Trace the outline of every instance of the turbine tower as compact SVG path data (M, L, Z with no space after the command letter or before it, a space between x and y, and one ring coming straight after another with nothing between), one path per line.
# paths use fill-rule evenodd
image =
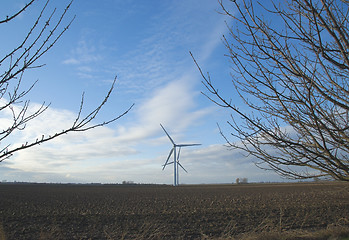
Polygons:
M176 144L172 138L170 136L162 125L161 123L160 125L170 140L173 145L173 148L171 149L166 161L164 165L162 170L164 170L166 166L170 164L174 164L174 181L173 185L175 186L179 185L179 166L186 172L188 171L180 164L179 159L180 152L182 147L193 146L202 145L200 144ZM172 154L173 152L173 160L172 162L168 162ZM178 147L178 156L176 151L177 150Z

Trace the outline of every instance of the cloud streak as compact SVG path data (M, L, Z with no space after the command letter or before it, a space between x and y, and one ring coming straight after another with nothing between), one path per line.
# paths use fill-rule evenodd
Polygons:
M95 44L90 43L85 39L81 39L78 43L76 48L72 50L71 55L72 56L62 62L65 64L79 65L94 63L102 60L103 58L99 53L98 49L93 45Z
M150 98L143 101L138 108L136 108L135 120L126 130L124 126L119 128L120 138L124 141L140 141L155 136L153 135L160 132L159 124L161 123L167 126L172 126L175 131L183 130L201 119L211 113L211 108L197 108L196 101L197 94L193 88L190 81L191 77L189 76L185 76L178 80L170 82L162 88L156 89Z

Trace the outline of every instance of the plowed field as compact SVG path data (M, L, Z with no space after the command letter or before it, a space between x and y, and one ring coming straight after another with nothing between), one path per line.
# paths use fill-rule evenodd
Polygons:
M245 232L286 231L294 229L317 229L326 228L331 225L349 225L349 184L343 183L303 183L301 184L258 184L236 185L189 185L177 187L161 185L88 185L20 184L0 184L0 237L5 236L7 240L18 239L133 239L137 238L152 239L199 239L204 237L213 238L235 236Z

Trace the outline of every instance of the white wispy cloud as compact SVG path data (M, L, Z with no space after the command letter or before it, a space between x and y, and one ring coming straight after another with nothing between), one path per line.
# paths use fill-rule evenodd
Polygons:
M189 75L175 81L172 81L163 87L155 90L153 94L147 99L145 99L139 107L135 109L136 112L133 123L129 124L129 126L123 126L119 128L120 137L118 138L124 141L143 141L154 136L154 135L160 132L159 124L161 123L167 126L171 126L174 131L178 131L183 130L190 126L195 125L195 122L211 113L212 108L198 108L196 100L198 94L193 88L193 84L191 81L191 76Z
M222 35L226 30L224 22L224 17L219 15L211 8L214 4L209 4L211 7L207 9L207 3L199 6L194 3L177 1L167 5L164 9L155 16L152 22L144 27L144 37L133 45L131 46L131 50L122 55L119 55L116 61L112 61L111 69L120 75L121 86L124 91L141 95L148 92L184 75L188 72L197 71L195 65L190 56L189 51L193 51L199 57L201 62L205 61L219 44L222 44L220 39ZM193 81L199 81L198 77L190 80Z
M9 167L25 171L50 172L56 172L61 173L72 167L77 162L83 163L86 160L96 159L115 158L128 155L136 154L138 151L121 143L117 139L116 131L107 127L100 127L86 132L73 132L38 146L26 150L20 151L13 156L10 160L6 161ZM34 141L38 138L41 139L42 135L52 135L65 129L71 127L77 115L67 110L55 109L51 107L42 114L28 123L23 131L19 131L15 134L15 138L11 138L15 145ZM31 104L35 110L40 104ZM0 120L3 124L6 115ZM7 118L11 117L10 114Z
M117 131L106 127L98 128L86 133L72 133L48 143L18 153L1 165L0 172L6 168L6 174L3 175L4 179L20 180L64 182L120 182L124 180L147 183L172 183L173 171L171 166L161 172L161 166L164 162L171 147L167 138L156 122L153 129L153 133L146 132L141 136L136 136L137 131L141 131L149 126L128 129L123 132ZM267 175L253 165L252 159L248 159L238 151L230 151L220 144L205 146L182 148L180 161L189 173L180 172L180 180L185 183L198 183L211 182L222 183L231 182L238 177L246 177L253 181L260 181L260 179L275 179L275 175ZM61 123L70 122L74 114L56 109L50 109L49 114L43 116L32 123L35 127L29 125L24 136L20 138L23 142L27 137L34 136L47 130L59 129L67 125ZM165 150L154 151L151 156L146 156L145 150L136 147L137 143L143 140L142 145L149 148L154 147L150 142L162 138L156 142L157 146L163 146ZM42 128L38 126L43 120L50 125ZM129 134L133 135L133 140L129 139L125 141ZM177 135L173 133L171 128L171 136L177 139ZM145 143L146 138L149 142Z
M136 105L134 119L131 123L119 127L120 139L127 141L147 141L159 131L159 123L169 126L176 132L182 131L191 126L195 126L203 118L213 113L213 108L199 105L198 100L200 76L190 56L189 52L192 48L200 52L201 60L205 61L218 45L221 44L220 35L225 28L222 18L215 18L203 19L200 11L205 11L205 7L201 8L194 4L183 4L178 1L168 5L164 11L154 18L158 18L162 21L154 21L144 29L145 36L131 51L126 53L127 56L121 56L113 63L111 68L120 75L120 89L135 98ZM216 14L212 8L212 14ZM187 20L190 15L190 21Z
M104 58L100 55L98 50L93 43L94 42L88 42L86 39L82 38L77 44L77 46L72 50L70 54L71 56L62 62L65 64L77 64L75 65L82 64L87 64L97 62Z

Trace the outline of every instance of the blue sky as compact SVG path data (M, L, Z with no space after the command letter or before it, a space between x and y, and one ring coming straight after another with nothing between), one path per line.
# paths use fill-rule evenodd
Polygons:
M29 96L33 109L44 101L51 102L51 106L44 114L27 125L26 129L11 138L11 142L20 144L43 134L50 134L70 126L78 111L82 92L85 92L85 113L97 106L109 88L115 76L118 76L116 89L96 121L108 120L120 114L135 102L134 108L123 118L109 125L83 133L73 133L50 142L18 153L8 160L0 163L0 175L2 179L10 181L57 182L88 182L119 183L125 180L141 183L173 183L173 170L171 166L162 171L162 166L171 148L170 142L160 127L161 122L177 143L201 143L201 146L182 149L181 162L189 173L180 172L180 182L188 184L195 183L231 183L238 177L246 177L251 181L281 181L279 177L273 173L258 169L253 163L254 159L247 158L241 152L228 150L224 145L224 140L219 134L216 123L224 125L229 118L229 112L216 106L199 92L205 91L199 72L189 54L190 50L204 71L209 72L217 87L224 90L239 105L239 99L234 99L234 91L230 83L230 63L224 55L226 51L220 37L227 32L225 21L229 24L231 20L218 13L220 7L216 1L208 0L175 1L163 0L136 1L128 0L105 0L101 1L83 0L75 0L65 20L67 22L76 14L76 18L72 25L50 52L39 60L47 65L42 68L28 71L23 78L28 82L39 81ZM37 2L12 23L0 27L9 37L1 39L1 56L21 39L34 21L41 8L43 3ZM26 2L21 0L11 1L2 1L0 16L3 17L23 6ZM62 0L49 2L49 11L57 6L57 14L62 12L68 1ZM8 117L5 112L0 114L0 125L3 125Z

